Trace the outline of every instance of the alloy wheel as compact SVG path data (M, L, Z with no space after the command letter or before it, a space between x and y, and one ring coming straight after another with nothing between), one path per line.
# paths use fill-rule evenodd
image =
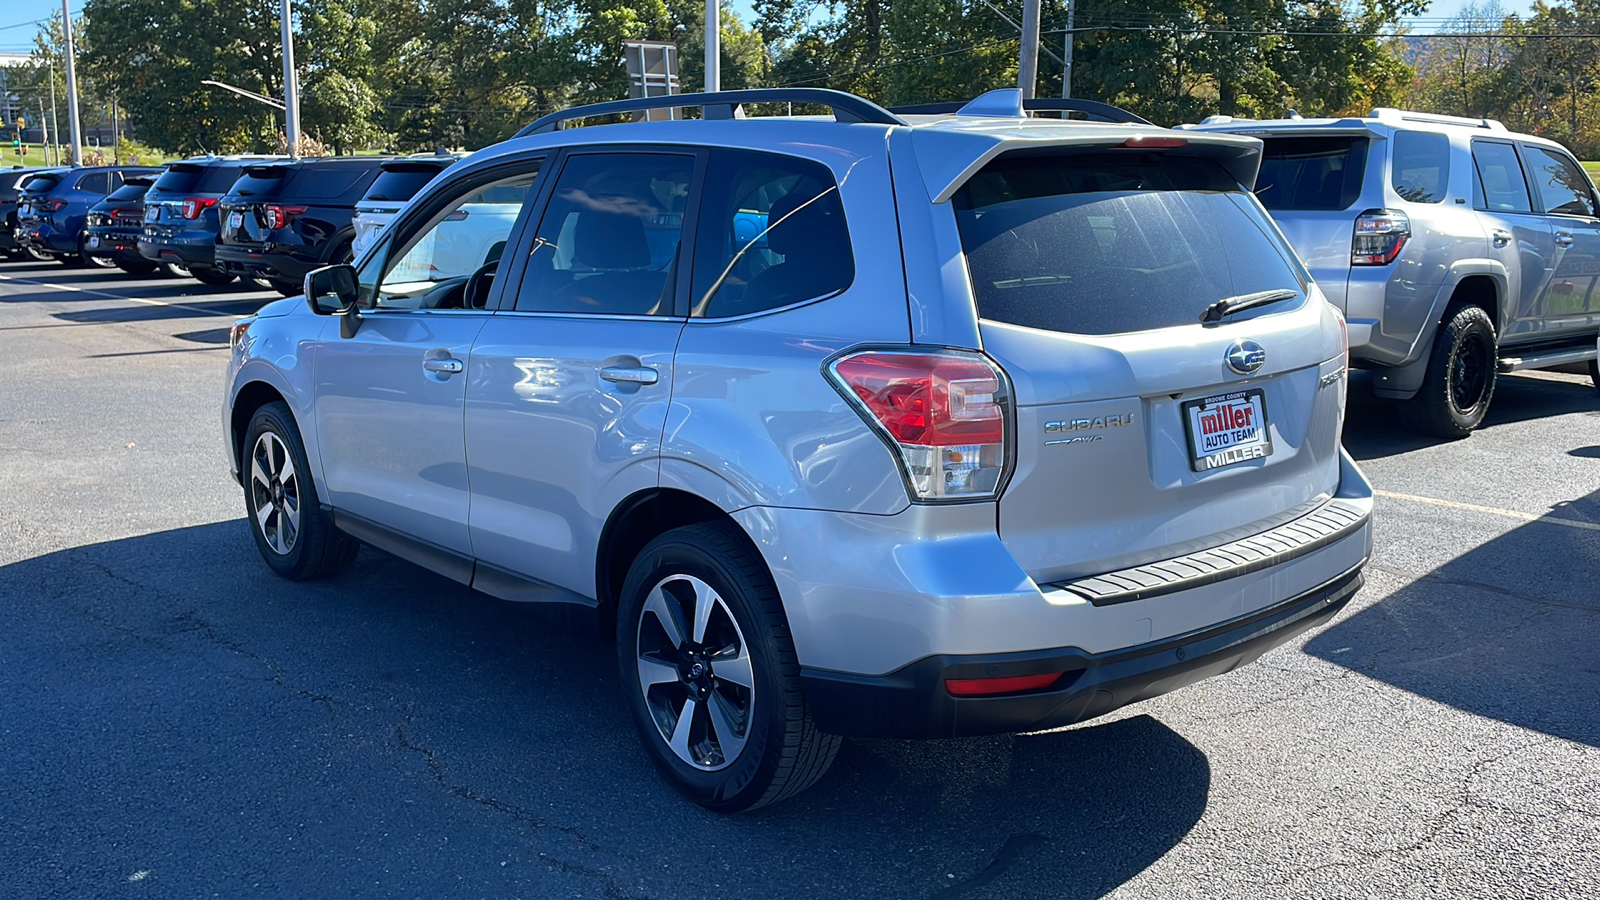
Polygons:
M301 508L298 478L289 449L278 435L265 430L259 436L252 451L250 473L255 525L274 553L287 556L293 549L300 532Z
M1458 348L1450 368L1450 386L1451 398L1458 410L1463 413L1469 413L1482 401L1488 387L1490 372L1489 367L1493 364L1487 341L1481 335L1469 333Z
M736 760L751 734L755 699L754 676L748 644L726 601L704 580L680 573L665 578L649 591L637 624L636 650L639 688L659 734L678 759L702 771L718 771Z

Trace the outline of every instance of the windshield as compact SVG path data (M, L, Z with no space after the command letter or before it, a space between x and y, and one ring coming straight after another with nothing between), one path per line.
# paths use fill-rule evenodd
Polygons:
M1360 192L1368 141L1366 137L1346 136L1313 136L1309 137L1265 137L1261 168L1256 182L1255 195L1268 210L1334 211L1347 209L1357 198Z
M1101 154L1089 156L999 158L968 182L956 195L957 222L981 318L1058 332L1109 334L1193 324L1209 305L1220 299L1281 288L1303 292L1307 285L1287 246L1274 236L1263 212L1217 163L1195 158Z

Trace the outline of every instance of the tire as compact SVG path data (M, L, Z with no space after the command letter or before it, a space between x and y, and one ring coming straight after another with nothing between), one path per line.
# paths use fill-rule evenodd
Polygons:
M1600 360L1591 360L1589 363L1589 374L1593 385L1598 393L1600 390Z
M268 283L270 287L284 297L296 296L302 294L302 285L277 279L268 279Z
M345 240L335 247L328 259L328 264L350 264L354 262L353 240Z
M22 247L20 259L42 262L49 262L58 258L54 256L31 247Z
M115 262L116 267L132 275L148 275L156 272L159 267L156 263L145 261L120 260Z
M707 809L727 813L749 810L785 799L814 784L830 766L842 739L816 731L800 687L800 670L778 592L764 563L732 523L705 523L671 530L650 542L632 563L623 586L617 617L618 661L626 700L647 753L668 781L685 796ZM702 640L695 641L695 609L708 610L698 627ZM675 740L684 709L691 713L680 740ZM674 633L665 620L681 624ZM648 672L660 679L647 685Z
M359 542L337 530L320 506L298 429L287 405L279 401L263 405L252 416L243 447L242 470L247 517L258 549L270 569L287 579L298 581L330 576L348 567L358 554Z
M226 285L234 281L235 275L214 268L197 266L190 269L190 275L196 280L203 284L211 286L219 286Z
M157 265L162 277L171 278L189 278L193 277L192 271L186 266L180 263L168 262L157 263Z
M1465 306L1454 311L1436 335L1422 387L1414 397L1399 405L1402 421L1413 430L1426 435L1448 439L1465 438L1483 421L1492 399L1497 379L1497 339L1492 322L1484 310L1475 306Z

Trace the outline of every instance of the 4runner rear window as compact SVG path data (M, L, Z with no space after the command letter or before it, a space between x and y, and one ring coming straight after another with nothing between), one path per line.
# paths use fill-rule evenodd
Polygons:
M1263 157L1255 189L1256 198L1269 210L1335 211L1349 208L1359 196L1369 139L1355 136L1264 137Z
M1170 156L1099 154L1094 155L1001 157L972 178L955 196L957 222L981 318L1045 330L1085 334L1111 334L1194 324L1208 305L1220 299L1275 289L1305 290L1306 281L1286 246L1272 237L1266 217L1222 167L1209 160ZM1264 314L1284 308L1262 307Z

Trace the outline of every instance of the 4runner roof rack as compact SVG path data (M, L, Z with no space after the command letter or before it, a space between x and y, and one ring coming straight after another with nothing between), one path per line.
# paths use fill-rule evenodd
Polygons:
M1506 130L1505 126L1498 120L1486 118L1473 118L1416 112L1391 108L1373 108L1369 117L1386 122L1416 122L1436 124L1457 125L1502 131Z
M903 115L932 115L955 114L1010 116L1021 117L1024 112L1056 111L1061 112L1081 112L1098 121L1126 124L1153 125L1149 121L1126 110L1101 102L1069 98L1036 98L1021 100L1020 109L1013 105L1014 101L1011 97L989 96L1004 94L1021 94L1015 89L1004 89L985 94L969 102L952 101L893 107L890 112ZM989 102L979 103L987 98Z
M838 121L898 125L906 124L902 119L873 102L849 93L823 88L773 88L672 95L605 102L575 107L543 116L518 131L514 137L553 132L565 122L577 119L649 110L694 107L702 108L705 120L720 120L744 118L743 105L753 103L798 103L828 106Z

